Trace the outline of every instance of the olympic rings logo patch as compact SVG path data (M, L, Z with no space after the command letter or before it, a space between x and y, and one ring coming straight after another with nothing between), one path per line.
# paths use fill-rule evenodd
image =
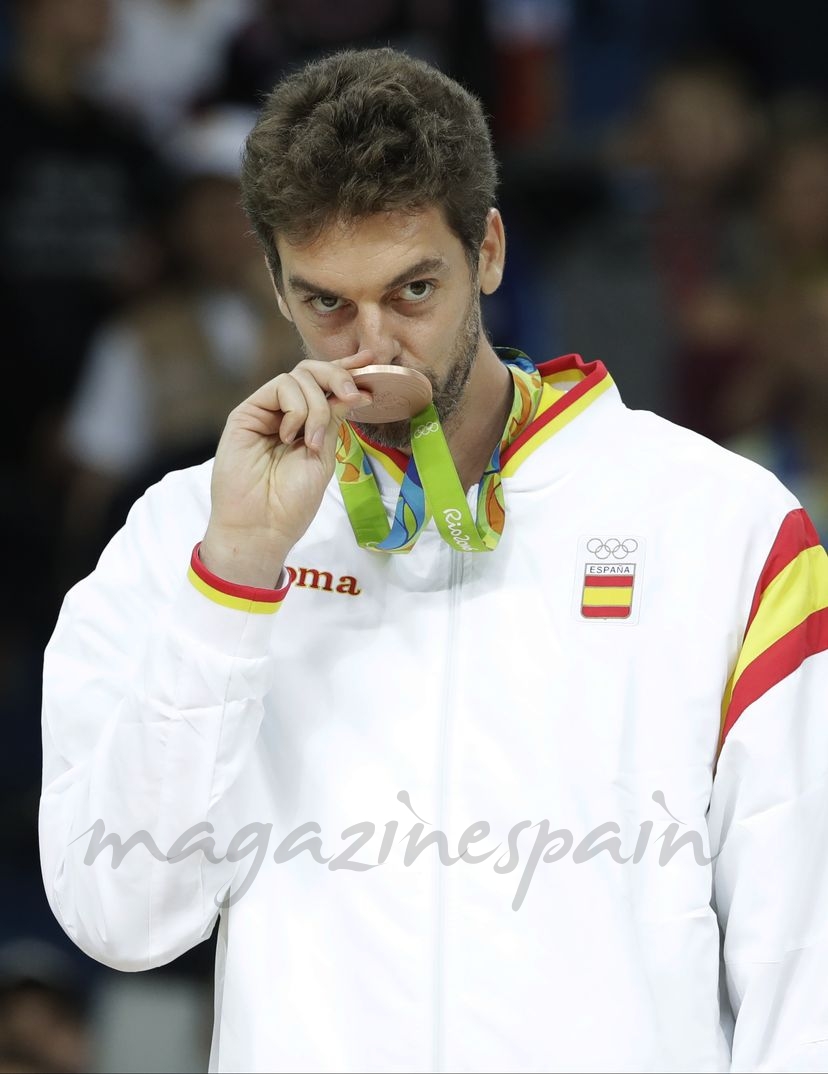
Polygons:
M608 538L604 540L593 538L587 542L586 548L589 553L599 560L606 560L610 558L621 561L638 550L638 542L633 538L618 539L614 538Z
M417 427L414 433L414 437L416 438L428 435L438 431L439 425L436 421L432 421Z

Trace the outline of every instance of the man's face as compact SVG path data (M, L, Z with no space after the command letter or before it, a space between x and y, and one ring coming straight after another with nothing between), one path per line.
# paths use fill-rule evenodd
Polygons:
M331 224L312 244L297 246L280 239L276 242L281 261L283 297L280 304L296 325L306 353L312 359L333 360L370 349L378 363L413 368L431 380L435 406L445 427L450 428L482 341L477 279L473 278L464 246L447 225L439 209L432 207L417 213L383 213L352 222ZM382 445L407 450L410 445L409 421L363 427L368 437Z

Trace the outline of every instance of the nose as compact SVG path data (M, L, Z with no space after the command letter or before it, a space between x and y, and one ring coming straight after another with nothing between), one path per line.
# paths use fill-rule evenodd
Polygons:
M398 342L395 338L389 316L379 306L367 306L359 309L355 322L356 336L356 351L369 350L375 355L378 364L390 364L400 355L401 349Z

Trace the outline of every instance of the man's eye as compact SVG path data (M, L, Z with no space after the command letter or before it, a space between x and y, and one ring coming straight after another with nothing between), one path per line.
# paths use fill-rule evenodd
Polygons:
M334 312L340 308L341 299L335 296L329 295L319 295L309 299L309 304L316 312L325 313Z
M425 280L418 280L405 285L400 291L400 297L409 302L420 302L430 297L434 289L435 285L429 281Z

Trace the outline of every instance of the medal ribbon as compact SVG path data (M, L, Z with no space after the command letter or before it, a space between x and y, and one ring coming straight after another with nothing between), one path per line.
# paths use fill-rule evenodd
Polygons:
M503 434L479 483L477 501L476 520L472 515L433 403L411 419L412 454L404 475L393 520L390 526L373 472L356 435L347 421L340 426L336 457L336 476L357 542L362 548L390 554L410 552L432 513L442 538L452 547L465 551L491 551L497 546L505 525L505 505L500 472L500 453L515 439L534 416L542 393L542 380L533 363L518 350L506 350L500 354L512 374L514 390L512 407Z

